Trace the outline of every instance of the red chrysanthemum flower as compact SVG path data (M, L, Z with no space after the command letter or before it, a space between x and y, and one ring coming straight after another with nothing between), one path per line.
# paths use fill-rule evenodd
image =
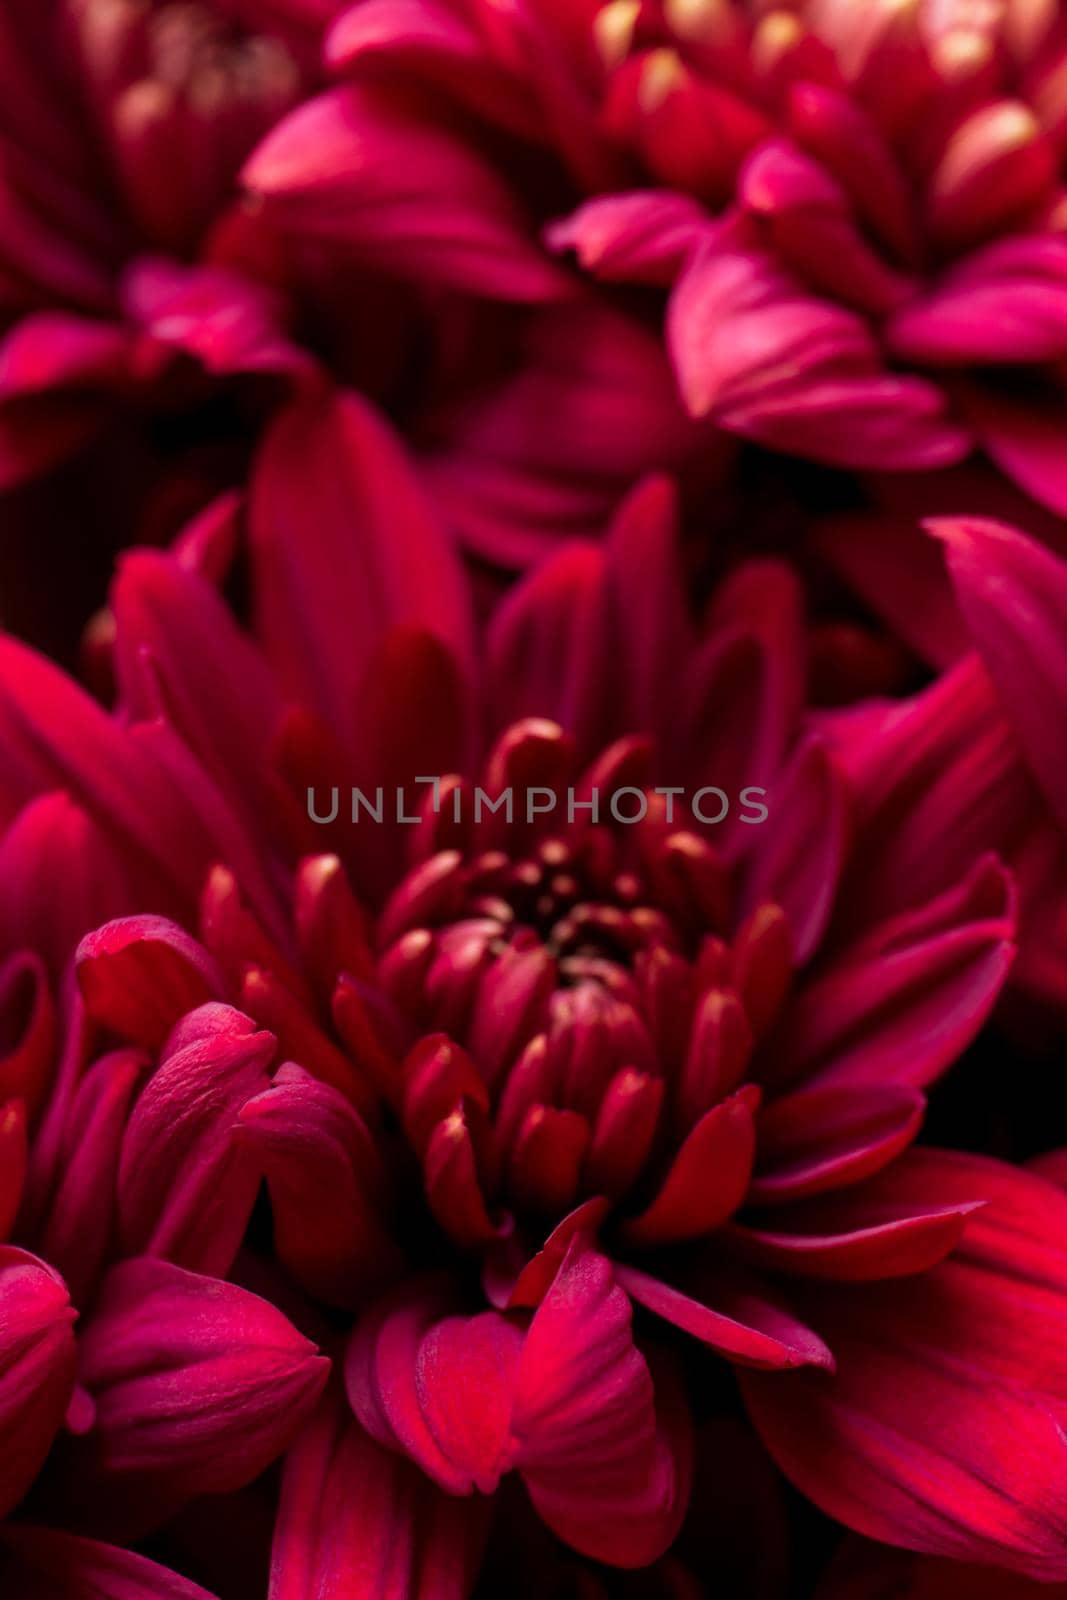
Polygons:
M472 0L365 0L340 14L326 38L326 62L340 82L286 118L249 158L244 180L282 230L354 261L384 261L420 285L490 300L548 305L528 323L524 365L495 398L448 409L438 481L468 539L503 555L516 505L529 521L574 518L615 462L603 422L609 380L616 446L648 460L654 435L637 424L650 399L641 350L665 309L665 339L687 410L743 438L841 468L915 471L946 467L981 446L1032 495L1061 513L1067 505L1059 448L1067 252L1062 241L1065 37L1058 7L1024 0L989 5L806 2L776 6L721 0L527 0L505 8ZM595 316L549 274L549 252L570 253L616 300ZM534 397L561 392L560 413L587 422L581 436L567 436ZM676 433L676 449L702 454L708 435Z
M615 1566L646 1565L671 1545L688 1502L693 1427L684 1374L696 1341L737 1367L747 1411L774 1458L808 1497L850 1526L890 1542L1051 1579L1066 1576L1063 1196L1042 1178L969 1155L916 1146L927 1088L972 1041L999 995L1013 954L1014 888L989 846L1003 814L956 833L939 873L929 842L954 821L947 794L886 772L868 715L830 724L836 757L803 711L804 634L796 580L772 561L739 567L696 622L676 570L668 487L651 482L630 498L606 543L570 545L521 585L478 637L462 576L394 439L363 401L318 395L283 416L263 450L249 505L252 635L240 629L196 563L213 546L204 525L174 553L133 552L112 591L117 716L11 640L0 653L3 937L61 968L76 944L81 1002L96 1039L147 1054L149 1078L115 1131L117 1201L105 1250L139 1257L116 1268L97 1316L133 1320L129 1335L85 1335L77 1458L100 1493L130 1497L146 1470L189 1492L129 1413L144 1391L123 1379L140 1296L180 1275L230 1271L263 1178L274 1224L267 1290L311 1319L315 1303L340 1317L339 1382L287 1458L274 1545L274 1593L310 1596L353 1567L404 1592L469 1593L495 1492L518 1477L543 1521L573 1549ZM348 820L352 788L376 805L378 785L421 819ZM92 1078L72 1069L52 1086L50 1118L69 1121ZM518 812L488 807L510 790Z

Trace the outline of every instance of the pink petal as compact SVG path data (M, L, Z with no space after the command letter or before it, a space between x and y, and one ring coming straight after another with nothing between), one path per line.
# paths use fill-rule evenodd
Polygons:
M930 384L915 378L899 378L881 370L877 351L863 319L832 301L817 299L784 274L763 253L737 248L725 229L720 238L697 249L673 291L668 313L668 341L681 390L692 416L712 416L724 427L765 444L837 465L898 470L946 466L968 454L968 438L944 419L944 397Z
M737 1209L747 1191L756 1144L753 1116L759 1094L749 1085L709 1111L693 1129L674 1158L659 1190L644 1212L620 1225L620 1236L630 1245L661 1244L696 1238L713 1231Z
M241 1142L250 1148L256 1168L266 1175L274 1227L274 1250L287 1271L316 1299L352 1310L402 1264L386 1228L382 1210L386 1178L369 1132L350 1102L338 1091L290 1063L279 1069L270 1088L246 1101L238 1111Z
M77 1304L87 1304L113 1237L117 1207L115 1175L129 1112L139 1085L148 1070L148 1062L139 1052L121 1049L95 1062L80 1080L64 1120L59 1165L59 1179L40 1225L41 1249L64 1274Z
M689 254L711 224L706 210L689 196L669 188L599 196L583 204L571 216L550 225L546 232L547 242L555 252L575 251L580 267L602 281L669 286Z
M189 1273L166 1261L138 1259L111 1270L81 1343L81 1378L95 1401L96 1423L92 1437L101 1472L133 1486L154 1485L157 1498L231 1492L252 1480L284 1451L317 1401L328 1376L328 1365L275 1307L236 1286Z
M562 1538L583 1553L622 1567L646 1565L657 1558L675 1537L688 1500L691 1447L687 1415L675 1411L668 1380L659 1398L666 1403L658 1413L651 1373L631 1340L629 1303L605 1258L579 1245L572 1246L555 1283L536 1313L525 1338L517 1372L512 1430L518 1445L517 1462L537 1511Z
M47 660L7 636L0 643L0 817L10 818L23 802L44 791L67 790L117 850L141 900L164 912L187 912L211 864L229 858L259 907L272 906L274 899L258 859L206 773L164 727L145 725L126 729Z
M4 1593L12 1600L39 1600L46 1592L49 1600L215 1600L205 1589L139 1555L91 1540L73 1537L54 1529L38 1529L9 1525L0 1531L0 1575L4 1580Z
M526 232L509 190L473 148L407 103L370 85L334 89L296 109L261 142L242 174L245 184L266 203L281 227L339 244L357 260L382 262L426 284L463 289L505 300L536 301L560 297L567 281L541 253Z
M394 435L368 404L352 394L326 394L285 411L265 440L255 467L250 514L257 618L267 651L288 695L318 708L344 739L350 735L358 690L373 652L389 627L399 623L422 624L466 665L471 655L469 604L463 575ZM300 540L290 538L293 527L302 528Z
M808 1278L847 1282L869 1282L921 1273L943 1260L958 1243L970 1213L980 1202L886 1218L882 1207L875 1208L874 1218L866 1224L862 1205L853 1206L848 1195L835 1208L793 1208L751 1226L730 1229L730 1243L740 1256L765 1269Z
M211 1003L190 1014L181 1025L136 1104L124 1134L118 1173L118 1214L120 1231L127 1253L159 1256L207 1273L227 1273L241 1242L258 1188L259 1173L234 1135L240 1109L267 1085L266 1067L275 1050L275 1039L268 1033L256 1032L249 1018L227 1006Z
M161 551L136 550L124 554L109 595L116 628L115 669L124 706L132 716L148 718L162 710L170 723L232 796L258 817L269 800L267 759L274 730L281 713L279 694L261 654L239 627L212 584Z
M905 306L889 322L886 341L891 352L905 361L923 366L974 366L1039 364L1060 361L1067 355L1067 313L1064 303L1067 280L1067 245L1062 239L1050 236L1002 240L970 257L938 283L932 292Z
M87 1012L97 1023L150 1052L158 1051L179 1018L208 1000L221 998L226 988L222 974L206 950L182 929L162 917L138 916L111 922L83 938L76 953L76 970Z
M741 1379L751 1414L773 1456L796 1485L825 1511L871 1537L953 1558L1001 1565L1044 1581L1067 1581L1067 1450L1063 1438L1067 1413L1067 1273L1062 1243L1067 1222L1067 1198L1038 1178L981 1158L925 1149L909 1157L910 1181L947 1205L985 1198L988 1206L973 1215L955 1255L931 1272L882 1286L818 1288L819 1321L839 1355L836 1378L804 1373L785 1380L748 1374Z
M938 519L930 528L944 543L957 597L976 644L1021 741L1029 762L1062 825L1067 825L1067 763L1057 741L1047 731L1062 720L1067 694L1067 566L1026 536L1006 526L978 519Z
M599 546L571 542L511 588L493 614L488 641L495 724L501 728L527 716L549 717L575 732L583 744L592 744L602 730L604 718L602 660L596 645L600 637L604 556Z
M382 1448L360 1428L339 1397L330 1392L287 1456L274 1537L269 1600L318 1600L326 1594L347 1600L401 1600L467 1600L484 1544L486 1500L445 1495L408 1461Z
M741 1285L727 1272L709 1281L709 1297L717 1299L723 1309L717 1309L669 1284L632 1267L617 1266L617 1280L637 1302L661 1318L703 1342L731 1361L758 1369L785 1370L809 1364L833 1371L834 1359L823 1341L772 1296Z
M855 1085L844 1083L802 1088L764 1105L758 1120L757 1170L748 1192L748 1202L759 1205L796 1200L849 1184L880 1170L910 1144L920 1128L925 1111L925 1096L911 1085L874 1083Z
M767 901L776 904L785 912L793 938L796 963L803 966L816 950L830 917L845 856L849 833L845 783L836 763L822 744L815 742L803 746L775 787L773 802L768 804L769 820L759 826L759 842L750 876L746 879L742 907L746 912Z
M18 1503L38 1472L63 1421L74 1386L76 1350L72 1326L76 1316L61 1277L27 1252L0 1244L0 1514L6 1514Z
M29 948L40 952L53 974L61 972L83 933L135 907L120 842L111 838L63 791L41 795L22 808L0 842L0 948L15 949Z
M875 921L914 906L967 879L991 847L1009 852L1044 807L1036 787L1019 755L1019 747L982 663L973 651L911 699L852 712L836 748L849 776L857 817L856 842L839 899L838 920L842 930L869 929Z
M783 1046L772 1067L788 1080L818 1080L820 1084L899 1083L921 1087L932 1081L959 1055L985 1022L1004 984L1014 954L1015 912L1013 886L998 862L988 857L957 887L915 911L888 920L826 967L825 972L799 993L783 1027Z
M28 1159L28 1146L25 1108L21 1100L0 1104L0 1245L8 1239L20 1206Z
M493 1311L472 1319L450 1318L442 1282L410 1280L360 1320L351 1339L345 1361L345 1381L349 1399L361 1424L380 1442L409 1455L435 1482L451 1494L464 1495L483 1485L490 1491L503 1471L511 1465L508 1428L511 1412L516 1354L522 1337L517 1327ZM468 1397L479 1396L472 1413L457 1409L447 1390L457 1385Z

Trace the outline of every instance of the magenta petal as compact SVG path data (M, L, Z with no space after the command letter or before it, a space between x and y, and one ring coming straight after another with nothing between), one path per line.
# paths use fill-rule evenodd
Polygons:
M139 916L111 922L84 937L75 955L78 978L88 1015L97 1023L149 1051L158 1051L175 1023L187 1012L212 999L221 999L225 990L224 977L209 953L181 928L161 917Z
M416 1378L416 1365L422 1340L449 1308L449 1297L441 1280L409 1280L357 1322L345 1356L344 1379L349 1401L361 1425L380 1443L407 1454L423 1471L450 1494L469 1494L474 1486L472 1476L448 1457L428 1424Z
M9 1525L0 1531L0 1575L6 1600L41 1600L46 1593L49 1600L215 1600L205 1589L137 1554L91 1540L69 1536L52 1528L40 1529Z
M25 1251L0 1244L0 1514L5 1514L15 1506L35 1477L63 1421L73 1389L77 1351L72 1328L76 1315L63 1282L57 1273Z
M318 709L342 737L348 738L365 669L389 628L397 624L423 625L466 665L471 655L469 604L457 560L420 487L398 439L368 403L353 394L327 393L287 409L267 436L254 469L250 515L257 615L261 634L286 693ZM297 526L303 532L297 541L290 534Z
M763 1106L758 1122L757 1169L747 1194L751 1205L796 1200L858 1181L891 1162L915 1137L921 1125L926 1103L922 1092L906 1084L841 1084L798 1089Z
M234 1135L241 1107L267 1086L266 1067L276 1047L272 1034L257 1031L249 1018L227 1006L211 1003L185 1017L135 1106L124 1135L118 1174L118 1210L120 1230L127 1252L162 1256L195 1270L223 1274L229 1270L244 1233L259 1183L259 1172Z
M62 970L83 933L132 908L133 900L120 842L113 839L63 792L45 793L22 808L0 841L0 946L10 949L38 950L55 976Z
M703 1342L733 1362L759 1369L783 1370L809 1364L833 1371L834 1358L822 1340L772 1297L732 1282L728 1274L709 1280L709 1293L720 1301L720 1310L650 1275L628 1266L616 1267L617 1280L639 1304Z
M0 1104L0 1244L8 1239L20 1207L28 1159L28 1144L25 1108L21 1100Z
M511 1466L514 1446L511 1431L513 1390L522 1341L516 1327L494 1311L471 1317L450 1317L437 1322L422 1339L417 1355L415 1376L427 1425L445 1453L482 1493L493 1493L503 1472Z
M876 1539L953 1558L998 1564L1044 1581L1067 1581L1067 1261L1061 1245L1067 1229L1067 1198L1038 1178L981 1158L926 1149L909 1157L912 1182L947 1205L983 1198L989 1203L973 1215L954 1255L932 1271L885 1285L818 1287L819 1324L835 1346L839 1367L834 1379L804 1372L785 1379L746 1374L741 1381L753 1420L779 1465L804 1493L835 1518Z
M1013 959L1016 913L1013 883L997 860L989 858L978 863L959 885L914 911L887 920L845 951L800 992L783 1025L782 1046L771 1068L789 1081L802 1078L822 1084L898 1083L922 1086L934 1080L977 1034L1001 991Z
M125 553L111 588L111 606L116 626L115 669L124 707L132 716L149 718L160 710L209 770L223 781L228 793L258 815L269 802L267 762L272 736L282 710L278 692L259 650L240 629L213 585L171 555L146 549Z
M610 1262L577 1240L571 1247L554 1284L536 1312L525 1339L517 1371L512 1429L517 1443L516 1462L539 1513L559 1535L583 1553L617 1566L644 1566L657 1558L673 1541L685 1511L689 1487L691 1445L688 1414L672 1406L670 1382L659 1395L646 1362L633 1344L629 1300L617 1283Z
M309 1293L331 1305L354 1309L401 1265L399 1252L389 1237L384 1220L385 1174L370 1134L352 1104L339 1091L292 1064L282 1066L268 1089L246 1101L238 1112L241 1140L249 1148L256 1168L266 1176L274 1225L274 1248L282 1264Z
M1007 526L975 518L935 520L929 527L943 541L960 605L980 653L1017 731L1031 766L1062 825L1067 826L1067 760L1060 741L1049 736L1049 729L1061 726L1067 707L1067 565L1033 540Z
M849 824L845 783L830 753L817 741L803 746L776 786L767 821L760 825L759 851L755 852L752 873L745 885L743 909L749 911L768 901L780 906L788 918L797 965L805 964L817 948L831 913L848 842Z
M1067 354L1067 243L1060 237L1008 238L970 256L930 292L905 305L891 320L887 329L888 349L906 362L926 367L1016 365L1061 361Z
M1016 395L1007 390L989 387L967 393L967 404L978 438L999 469L1026 493L1060 517L1067 515L1067 472L1062 445L1062 430L1056 408L1047 406L1025 394Z
M749 1085L711 1109L695 1126L678 1151L656 1196L641 1214L623 1223L619 1231L628 1244L641 1246L666 1243L695 1238L713 1231L739 1207L747 1191L755 1149L754 1109L758 1103L758 1090Z
M755 1225L730 1229L730 1244L744 1258L768 1270L814 1279L848 1282L876 1281L924 1272L945 1258L960 1240L969 1215L981 1202L946 1207L913 1215L883 1216L880 1211L864 1225L864 1217L851 1214L846 1200L836 1211L784 1213Z
M41 1247L48 1259L63 1272L77 1304L87 1303L112 1240L116 1211L115 1174L130 1107L141 1081L148 1071L148 1061L135 1050L119 1050L95 1062L78 1084L64 1122L58 1181L41 1225Z
M466 1600L478 1566L486 1529L488 1502L479 1496L447 1496L409 1462L382 1447L360 1428L340 1397L330 1392L287 1455L272 1551L270 1600L323 1600L324 1596L360 1600L389 1596L409 1600Z
M111 1270L81 1342L81 1378L96 1404L96 1422L92 1436L102 1472L138 1483L148 1480L164 1495L192 1496L233 1491L252 1480L283 1452L314 1405L328 1377L328 1364L276 1308L244 1289L185 1271L165 1261L136 1259Z
M545 233L550 247L557 252L574 251L581 268L604 281L669 286L689 254L711 225L708 214L697 201L679 191L650 189L595 197L578 208L571 216L551 224Z
M535 301L557 298L567 290L567 281L527 234L509 191L475 147L402 100L363 84L330 91L296 109L257 147L243 173L244 183L269 206L281 226L307 236L331 239L356 259L382 262L431 286L447 286L504 300Z

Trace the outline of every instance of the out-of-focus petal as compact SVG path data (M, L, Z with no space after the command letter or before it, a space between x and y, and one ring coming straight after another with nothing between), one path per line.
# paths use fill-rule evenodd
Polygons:
M1002 1566L1044 1581L1067 1581L1067 1445L1063 1439L1067 1411L1067 1277L1062 1242L1067 1224L1067 1199L1040 1178L976 1157L926 1149L910 1157L910 1174L944 1204L985 1199L989 1204L972 1216L955 1255L929 1273L883 1285L818 1288L819 1324L839 1356L836 1377L794 1373L787 1379L746 1374L741 1382L752 1417L780 1466L800 1489L830 1514L867 1535L913 1549Z
M95 1541L71 1536L58 1530L9 1525L0 1531L0 1577L9 1600L38 1600L46 1593L50 1600L215 1600L206 1590L143 1556Z

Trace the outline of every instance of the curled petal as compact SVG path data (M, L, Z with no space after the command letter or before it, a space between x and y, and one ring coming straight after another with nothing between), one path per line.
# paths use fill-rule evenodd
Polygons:
M400 1263L399 1253L388 1237L384 1221L385 1176L369 1132L350 1102L337 1090L290 1063L279 1070L269 1088L247 1100L238 1111L241 1140L253 1153L255 1165L266 1176L274 1225L274 1248L282 1264L309 1293L329 1304L351 1309L362 1302Z
M226 987L221 972L207 951L180 927L160 917L138 916L111 922L83 938L76 953L76 971L88 1015L102 1026L148 1051L157 1052L178 1020L208 1000L221 999Z
M81 1379L94 1400L96 1417L92 1440L101 1472L128 1484L152 1484L160 1494L184 1499L207 1493L227 1493L247 1484L284 1451L316 1403L328 1376L328 1364L274 1306L231 1284L193 1274L162 1260L136 1259L111 1270L81 1344Z
M52 1269L22 1250L0 1244L0 1514L7 1514L18 1502L38 1472L63 1421L74 1387L76 1350L72 1327L75 1317L64 1281Z
M239 1246L258 1189L259 1173L233 1135L241 1107L267 1085L266 1066L276 1048L273 1035L255 1031L251 1020L223 1004L209 1004L190 1014L175 1032L169 1047L136 1104L124 1135L118 1173L118 1210L120 1231L127 1251L161 1256L204 1272L227 1273Z

